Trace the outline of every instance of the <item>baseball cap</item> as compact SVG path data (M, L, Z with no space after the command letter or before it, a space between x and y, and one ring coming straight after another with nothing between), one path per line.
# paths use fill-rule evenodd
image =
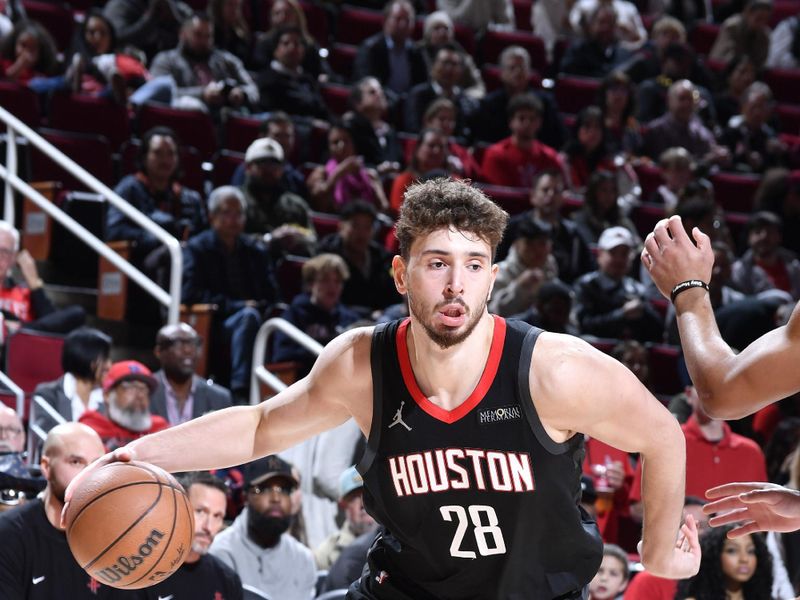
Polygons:
M357 470L355 466L351 466L343 472L340 477L340 499L342 499L350 493L356 490L363 488L364 484L363 478Z
M620 226L615 226L605 229L602 233L598 241L598 247L602 250L610 250L618 246L624 245L633 248L636 244L632 234L628 229Z
M292 471L293 468L291 464L276 455L270 455L248 463L243 470L244 481L246 486L251 486L263 483L274 477L282 477L292 482L294 486L300 485Z
M284 152L282 147L275 139L268 138L260 138L251 143L246 152L245 157L245 163L249 163L262 160L272 160L280 162L284 162Z
M107 392L118 384L124 381L135 380L141 381L147 384L152 394L157 389L158 385L150 370L144 365L136 361L122 361L112 364L103 381L103 390Z

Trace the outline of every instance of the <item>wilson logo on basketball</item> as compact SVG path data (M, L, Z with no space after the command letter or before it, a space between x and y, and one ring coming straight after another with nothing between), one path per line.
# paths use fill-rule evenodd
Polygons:
M145 540L138 548L138 554L127 556L120 556L114 564L110 566L94 572L95 577L100 580L110 584L117 582L137 569L153 551L154 547L158 546L160 541L165 535L156 529L153 529Z

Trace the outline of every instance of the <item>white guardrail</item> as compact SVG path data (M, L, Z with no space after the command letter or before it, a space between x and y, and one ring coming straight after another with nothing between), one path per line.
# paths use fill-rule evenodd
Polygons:
M4 220L13 225L15 221L14 189L23 194L45 212L119 269L168 309L167 323L173 324L179 322L182 269L182 255L179 241L126 201L5 109L0 106L0 119L7 127L6 164L0 166L0 177L5 181ZM149 278L114 251L82 225L18 177L17 135L23 136L28 142L86 185L90 189L99 194L132 221L153 235L168 248L171 264L169 290L165 291Z
M258 332L254 344L251 378L250 395L250 404L257 404L261 401L260 394L260 382L264 382L278 392L282 391L288 386L276 376L265 368L264 364L268 340L274 331L280 331L309 351L317 356L321 353L323 346L318 342L284 319L275 317L270 319L263 323Z

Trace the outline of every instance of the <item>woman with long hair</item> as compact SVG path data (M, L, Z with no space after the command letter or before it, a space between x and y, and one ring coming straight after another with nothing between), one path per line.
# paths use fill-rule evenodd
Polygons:
M42 25L34 21L20 21L15 26L10 35L4 39L0 51L0 76L5 78L36 89L36 81L45 78L50 78L58 74L60 69L55 42L52 37Z
M752 534L729 540L726 534L735 526L729 526L713 528L704 534L700 539L702 554L700 570L694 577L679 582L675 600L772 600L772 560L765 542L760 534Z
M563 154L568 165L568 171L571 181L571 186L574 191L582 191L588 183L589 176L599 169L614 170L613 154L609 151L603 113L598 106L587 106L578 113L571 138L564 147Z
M610 152L614 154L622 153L629 156L634 154L640 146L642 141L641 130L639 123L635 117L636 107L636 87L628 76L623 71L614 71L605 77L598 92L598 105L603 115L606 137L606 143Z
M605 229L615 226L621 226L629 230L637 242L641 241L638 233L634 224L624 213L619 205L619 198L617 178L615 173L605 170L600 170L593 172L587 183L584 206L571 216L578 227L578 232L589 245L597 243L600 236Z
M252 33L242 10L242 0L210 0L208 7L208 13L214 29L214 43L215 47L232 53L245 63L249 63L252 54L253 40Z

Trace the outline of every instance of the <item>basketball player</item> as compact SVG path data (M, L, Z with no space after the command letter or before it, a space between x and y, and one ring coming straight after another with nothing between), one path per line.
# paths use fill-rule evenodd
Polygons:
M674 303L686 364L705 411L711 417L723 419L740 419L772 403L800 391L800 370L797 366L800 352L800 304L795 307L787 324L769 331L737 355L720 336L707 290L714 259L709 237L696 228L692 230L693 243L683 226L680 217L673 216L658 223L652 233L648 235L641 258L661 293ZM714 527L743 520L741 525L729 532L728 537L739 537L757 531L769 530L783 532L800 529L800 492L769 483L731 483L708 490L707 497L719 500L704 505L705 514L722 513L708 521Z
M358 468L365 482L364 499L368 512L386 528L370 549L367 572L351 588L347 598L362 599L582 598L602 559L602 543L596 527L579 509L583 432L627 451L640 452L645 462L645 517L641 555L647 569L667 578L685 578L698 571L701 556L693 518L680 527L685 475L685 442L677 422L625 367L577 338L542 332L521 322L506 321L487 312L486 306L498 268L491 262L508 216L480 191L463 182L436 179L408 188L397 228L401 254L392 260L397 291L408 296L411 318L377 327L351 330L334 339L321 354L308 376L261 405L227 409L134 442L97 463L136 458L176 471L230 466L285 449L354 417L369 442Z

